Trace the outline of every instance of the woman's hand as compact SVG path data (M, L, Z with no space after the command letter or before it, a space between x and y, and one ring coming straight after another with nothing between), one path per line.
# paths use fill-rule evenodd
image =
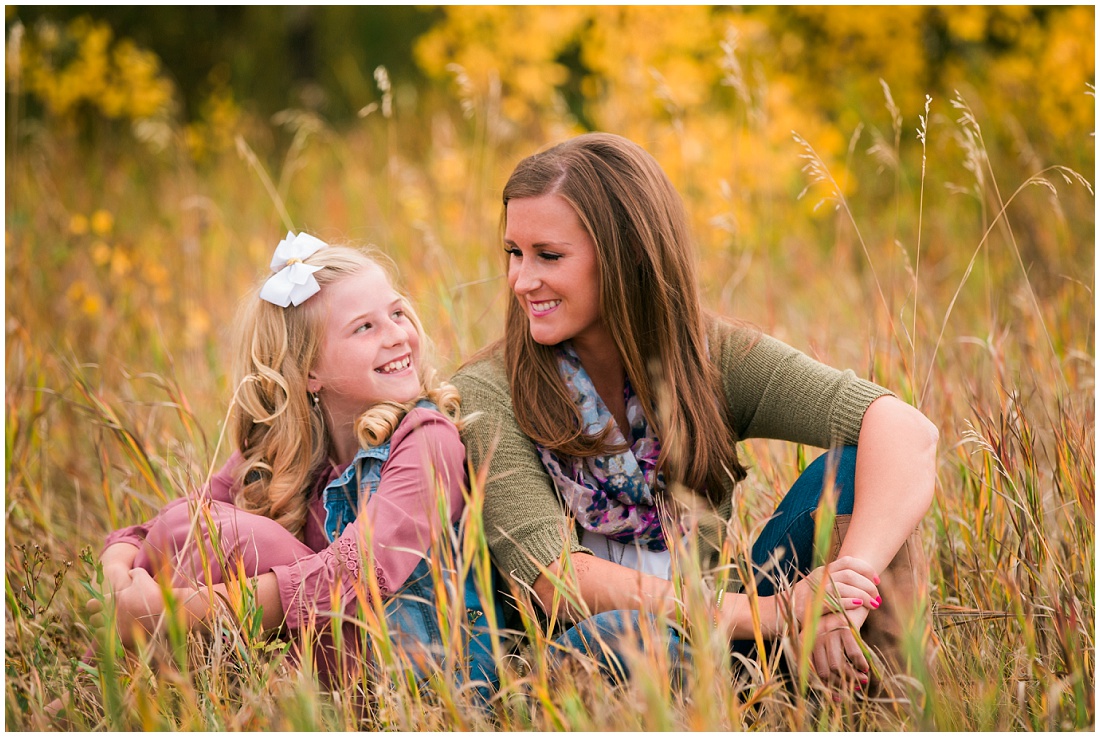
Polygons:
M868 611L878 608L882 601L877 588L878 574L867 562L855 557L841 557L828 565L817 568L793 586L787 601L789 610L801 623L805 621L816 593L823 582L826 587L825 612L841 612L861 609Z
M811 663L818 677L828 685L835 687L845 684L854 684L857 691L868 683L870 667L856 636L870 612L864 607L842 612L831 612L823 615L819 621L811 659Z
M128 649L133 647L136 642L136 633L139 629L149 634L154 632L165 609L163 594L159 585L142 567L128 571L129 584L105 596L102 603L96 599L90 600L86 606L93 625L100 626L104 623L103 607L115 606L118 633L123 644Z

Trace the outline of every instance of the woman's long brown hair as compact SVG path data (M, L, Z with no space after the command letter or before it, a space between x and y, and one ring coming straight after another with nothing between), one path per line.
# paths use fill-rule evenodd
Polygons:
M670 482L678 482L718 503L729 477L740 481L746 474L735 453L735 440L725 418L725 402L719 374L709 354L684 203L657 162L638 145L615 135L595 133L579 136L520 161L504 188L502 230L509 200L554 194L570 202L597 247L600 312L617 346L629 380L662 444L658 466ZM504 351L513 405L520 428L535 442L566 455L584 458L612 451L605 432L596 437L583 433L583 422L560 377L554 347L540 345L532 339L526 313L513 298L506 319Z

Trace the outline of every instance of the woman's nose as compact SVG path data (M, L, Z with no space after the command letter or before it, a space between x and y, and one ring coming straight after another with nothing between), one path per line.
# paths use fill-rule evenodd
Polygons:
M514 265L515 277L512 284L513 291L517 294L525 294L535 290L542 284L534 272L533 274L533 269L525 264Z

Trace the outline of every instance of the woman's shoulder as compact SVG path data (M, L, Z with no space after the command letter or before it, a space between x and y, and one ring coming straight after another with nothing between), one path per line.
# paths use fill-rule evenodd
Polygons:
M504 356L503 344L497 342L481 350L466 361L454 374L450 381L458 387L460 383L473 381L486 383L507 385L507 377Z
M738 357L743 356L763 341L772 340L759 327L746 321L730 318L714 313L708 313L704 318L707 337L711 347L710 351L716 362L720 365Z
M498 343L479 352L462 365L449 380L459 392L464 413L489 410L491 407L510 406L511 394L507 369L505 364L503 347Z

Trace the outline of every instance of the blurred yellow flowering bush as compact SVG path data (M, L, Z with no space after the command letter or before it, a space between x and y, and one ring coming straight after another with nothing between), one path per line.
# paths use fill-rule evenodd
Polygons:
M6 76L9 87L13 84L38 99L49 112L60 117L71 115L83 105L90 106L109 118L134 120L162 116L171 112L174 98L174 85L162 72L157 56L126 39L115 39L108 24L80 17L62 26L43 20L16 37L18 55L14 59L10 45Z

